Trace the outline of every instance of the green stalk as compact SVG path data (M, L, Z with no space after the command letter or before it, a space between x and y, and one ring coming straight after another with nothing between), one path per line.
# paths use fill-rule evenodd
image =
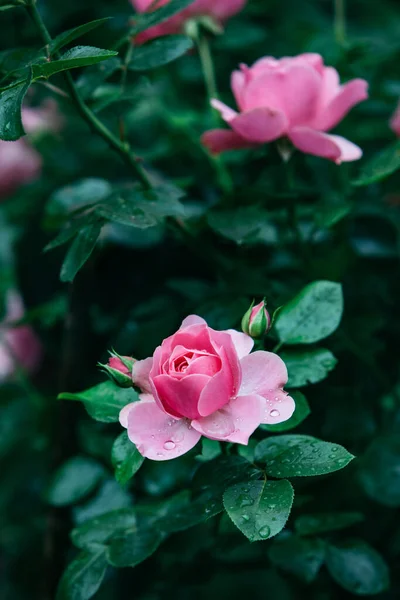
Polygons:
M343 46L346 40L346 25L345 4L345 0L334 0L334 33L337 44Z
M151 189L152 185L148 176L140 164L139 159L132 153L128 144L121 141L102 123L86 104L79 92L70 73L66 72L64 77L69 93L71 99L74 103L78 112L91 128L107 142L114 151L116 151L127 165L136 175L146 189ZM52 38L43 21L36 5L36 0L31 0L25 7L36 26L44 43L48 46L52 43ZM58 54L55 54L56 59Z

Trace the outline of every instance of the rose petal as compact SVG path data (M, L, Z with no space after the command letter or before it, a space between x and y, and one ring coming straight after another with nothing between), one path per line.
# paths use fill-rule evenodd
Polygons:
M190 315L184 319L181 324L180 329L181 329L194 325L207 325L206 321L202 318L197 315Z
M154 358L150 357L143 360L137 361L133 364L132 373L132 380L135 385L139 387L142 391L147 392L151 392L151 387L149 379L150 374L153 364L153 359Z
M193 428L203 435L211 439L218 440L226 440L235 430L235 425L232 416L224 410L218 410L206 417L202 417L191 422Z
M223 120L224 120L228 123L238 115L238 113L232 109L222 102L216 99L211 99L211 106L219 112Z
M333 161L337 164L357 160L362 156L362 150L357 146L351 142L339 136L331 135L305 127L297 127L289 132L289 137L294 145L303 152L328 159Z
M168 375L159 375L153 378L153 384L162 407L170 414L178 418L185 417L191 419L195 419L202 415L199 411L200 397L210 380L210 376L194 374L181 379L176 379Z
M283 113L266 107L260 107L242 113L231 120L230 124L233 130L243 138L250 142L258 144L269 142L278 138L283 134L287 126L287 121Z
M269 108L284 114L291 126L307 124L315 115L321 86L321 77L314 68L306 64L300 64L295 63L269 70L254 78L248 85L245 92L245 107L247 111L257 108Z
M246 76L242 71L234 70L231 76L231 86L237 105L239 109L243 109L243 96L245 88L246 82Z
M185 419L175 420L160 409L155 402L144 402L140 401L133 404L128 415L128 435L130 440L136 445L139 452L147 458L158 461L162 461L175 458L184 454L193 448L200 439L200 433L191 427L189 421Z
M261 422L268 424L277 424L288 420L292 415L295 409L295 403L292 397L288 395L282 390L274 390L265 394L266 404L264 404L264 409Z
M254 345L254 342L252 338L246 334L233 329L225 330L231 337L237 353L239 360L250 353Z
M275 390L282 387L287 383L288 377L286 365L280 357L274 353L262 351L257 351L243 358L240 362L242 370L242 381L239 393L240 396L245 395L252 395L256 394L264 397Z
M121 425L125 428L129 427L128 426L128 416L131 409L135 403L136 402L133 402L128 404L122 408L119 414L119 421ZM153 400L151 396L152 402ZM148 400L143 400L146 401Z
M247 445L250 437L260 424L264 415L265 405L265 399L258 395L251 395L247 396L240 396L232 400L228 406L223 410L230 414L234 421L235 425L235 431L228 436L228 441Z
M235 132L227 129L215 129L204 133L201 137L201 143L208 149L211 154L219 154L226 151L244 149L254 147L254 142L253 144L246 140Z
M328 131L334 127L345 117L352 107L368 98L368 83L362 79L354 79L338 89L336 94L323 109L315 126L324 131Z

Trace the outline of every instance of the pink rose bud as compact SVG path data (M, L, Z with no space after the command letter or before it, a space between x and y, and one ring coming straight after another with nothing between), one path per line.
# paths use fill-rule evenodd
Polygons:
M127 430L129 438L143 456L158 461L173 459L191 450L203 436L209 439L247 445L250 437L261 423L276 424L291 418L295 407L294 401L283 389L288 379L287 367L279 356L271 352L259 351L250 354L254 344L251 337L235 330L217 331L209 327L202 318L192 315L185 319L177 332L163 341L151 357L134 363L132 371L133 384L141 389L140 401L128 404L120 411L120 422Z
M42 347L36 335L30 326L24 325L13 327L12 324L22 319L24 315L24 308L22 299L19 293L13 289L7 293L6 302L6 314L2 323L0 323L0 383L14 374L18 367L21 367L30 373L35 372L39 366L42 358Z
M294 147L305 153L329 159L338 164L359 159L362 155L361 149L345 138L327 133L342 121L351 108L367 98L367 82L362 79L354 79L340 86L339 75L334 68L325 66L321 55L309 53L280 59L265 56L250 67L242 64L239 70L233 72L231 82L238 109L234 110L217 99L212 100L211 105L219 111L223 120L229 125L229 129L217 129L206 132L202 137L202 142L212 154L216 154L229 150L254 147L283 138L288 138Z
M189 20L208 17L214 21L217 26L222 24L231 17L241 11L248 0L195 0L191 5L171 17L158 25L152 27L138 35L135 39L135 42L140 44L157 37L184 32L184 24ZM164 5L169 3L170 0L160 0L155 3L154 0L130 0L133 6L138 13L150 12Z
M397 136L398 137L400 137L400 101L395 112L390 122L390 125L392 129Z
M271 326L271 318L265 306L265 299L254 307L254 301L243 317L241 325L242 325L242 331L246 334L256 339L264 336L269 330Z
M133 387L132 374L132 368L135 361L133 358L126 356L120 356L113 351L107 365L99 363L99 367L109 376L111 380L119 386L124 388Z

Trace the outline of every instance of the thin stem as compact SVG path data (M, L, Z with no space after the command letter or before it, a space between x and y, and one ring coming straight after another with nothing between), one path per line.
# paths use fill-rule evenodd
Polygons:
M284 343L283 341L282 341L275 345L275 346L272 351L273 353L277 353L280 350Z
M146 189L151 189L152 185L148 176L142 167L137 157L131 152L128 144L121 141L101 122L85 103L76 86L70 72L65 72L64 77L70 96L76 107L78 112L81 116L95 132L99 135L120 155L122 159L135 173L138 178ZM47 46L51 44L52 38L43 21L36 5L36 0L30 0L30 3L26 5L27 10L35 24L40 34L42 39Z
M216 81L214 65L209 42L207 35L200 31L199 32L197 38L197 44L206 88L209 100L216 99L218 98L218 93Z
M334 33L337 44L344 46L346 39L346 23L345 4L345 0L334 0Z

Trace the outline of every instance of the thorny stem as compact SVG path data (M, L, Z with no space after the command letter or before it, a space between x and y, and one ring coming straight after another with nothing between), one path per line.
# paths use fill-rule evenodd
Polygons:
M146 189L151 189L152 185L150 179L141 165L138 158L132 153L128 144L119 140L96 116L85 103L76 86L70 72L65 72L64 77L70 96L82 118L87 122L89 126L109 144L111 148L118 153L129 168L133 170L138 178ZM39 32L44 43L49 46L53 40L36 6L36 0L30 0L26 7Z

